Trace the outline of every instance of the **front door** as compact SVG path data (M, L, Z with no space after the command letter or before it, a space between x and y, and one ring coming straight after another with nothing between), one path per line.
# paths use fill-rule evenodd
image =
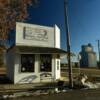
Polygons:
M40 57L40 72L51 72L52 70L52 55L50 54L41 54Z
M43 82L48 82L52 80L52 55L50 54L41 54L40 57L40 81Z

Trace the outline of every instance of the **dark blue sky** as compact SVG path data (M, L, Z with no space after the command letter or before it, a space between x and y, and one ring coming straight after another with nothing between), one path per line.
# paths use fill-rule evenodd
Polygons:
M78 53L80 51L81 47L81 45L85 44L92 43L96 52L97 52L97 44L96 40L99 39L100 39L100 5L100 0L68 0L68 12L69 22L69 26L71 37L71 50L76 53ZM31 9L29 12L30 12L30 16L29 23L44 25L49 26L54 26L52 25L57 24L61 30L61 47L64 49L66 49L66 38L64 22L64 0L40 0L40 2L38 8Z

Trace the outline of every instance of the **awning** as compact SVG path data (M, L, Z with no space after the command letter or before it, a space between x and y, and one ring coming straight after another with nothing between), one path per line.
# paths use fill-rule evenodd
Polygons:
M19 51L20 52L24 52L22 53L27 52L34 53L47 54L51 54L49 53L54 54L67 54L67 51L57 48L53 48L43 47L39 47L25 46L16 46L16 47Z
M22 53L22 52L25 53L31 53L44 54L56 54L67 55L68 53L68 52L62 49L56 48L44 47L40 47L26 46L14 46L16 45L13 46L8 49L7 48L7 52L9 52L9 50L13 49L17 52ZM71 52L71 56L75 56L75 54Z

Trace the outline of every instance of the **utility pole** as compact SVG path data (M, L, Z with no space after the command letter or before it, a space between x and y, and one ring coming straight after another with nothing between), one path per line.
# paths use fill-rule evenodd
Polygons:
M100 67L100 40L97 40L98 44L98 50L99 58L98 67Z
M64 11L65 21L65 25L66 37L67 41L66 42L68 55L67 56L68 62L69 76L69 87L72 88L73 88L73 80L72 69L71 60L71 56L70 43L70 37L69 28L68 21L67 8L67 0L64 0Z

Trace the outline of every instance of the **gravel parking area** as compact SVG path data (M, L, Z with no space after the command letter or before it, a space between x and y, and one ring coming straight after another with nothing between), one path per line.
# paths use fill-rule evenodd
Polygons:
M70 90L72 91L68 91L65 93L51 94L45 95L47 94L43 95L39 95L35 96L24 97L12 99L8 99L11 100L100 100L100 89L96 89L98 90L72 90L74 91Z

